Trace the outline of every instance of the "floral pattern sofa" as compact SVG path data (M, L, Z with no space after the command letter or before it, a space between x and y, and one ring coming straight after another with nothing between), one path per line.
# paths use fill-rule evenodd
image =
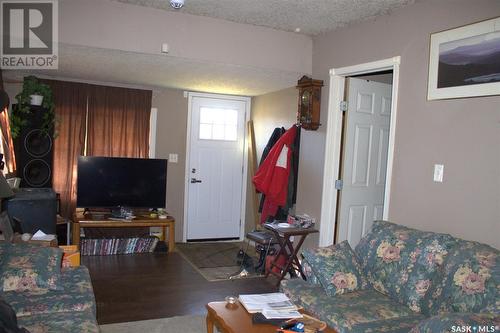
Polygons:
M13 332L50 333L63 333L76 332L89 333L100 332L96 319L96 305L89 273L86 267L61 268L62 251L57 248L48 248L27 244L14 244L0 243L0 302L9 305L17 318L17 327L21 330Z
M365 332L416 333L461 332L500 332L500 251L487 245L455 238L450 235L421 231L384 221L375 221L370 233L363 238L353 251L346 241L326 248L303 250L303 265L308 280L295 279L282 281L281 288L295 303L325 321L339 333Z

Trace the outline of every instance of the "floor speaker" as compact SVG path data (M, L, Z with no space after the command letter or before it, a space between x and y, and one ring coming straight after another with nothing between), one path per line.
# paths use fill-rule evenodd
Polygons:
M23 188L15 190L15 196L2 202L2 206L7 212L11 219L19 222L23 233L34 233L40 229L47 234L56 234L56 220L57 202L55 192L49 188Z
M19 135L15 138L14 143L16 158L17 172L17 176L21 178L20 187L41 188L45 188L52 187L53 142L52 133L47 133L41 129L43 121L43 114L48 111L44 108L32 106L29 114L23 115L23 118L26 122Z

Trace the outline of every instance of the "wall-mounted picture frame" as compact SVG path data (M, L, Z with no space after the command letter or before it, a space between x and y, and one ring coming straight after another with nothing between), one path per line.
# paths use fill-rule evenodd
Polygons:
M430 45L428 91L428 100L460 98L495 95L500 95L500 17L491 19L444 31L431 34Z

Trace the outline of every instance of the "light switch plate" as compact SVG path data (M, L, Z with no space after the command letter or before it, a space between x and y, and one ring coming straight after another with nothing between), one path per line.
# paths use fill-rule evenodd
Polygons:
M168 159L169 162L172 163L178 163L178 154L170 153Z
M434 167L434 182L443 182L444 166L445 165L439 164L435 164Z

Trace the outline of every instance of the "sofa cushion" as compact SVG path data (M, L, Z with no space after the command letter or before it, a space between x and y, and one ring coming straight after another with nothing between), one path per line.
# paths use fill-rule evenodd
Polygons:
M371 232L364 237L356 247L356 253L368 279L375 289L382 293L390 296L399 302L406 305L416 312L427 312L424 308L428 304L424 301L429 289L435 281L441 278L439 269L450 249L455 243L454 238L449 235L421 231L383 221L375 221Z
M61 288L59 284L62 254L62 250L58 248L37 246L29 244L14 244L4 243L0 245L2 249L2 260L0 264L0 290L7 291L16 290L20 291L29 290L38 290L43 289L60 290Z
M422 321L409 332L412 333L430 333L455 332L497 332L496 327L500 327L500 315L481 313L448 313L431 317ZM480 331L478 327L482 327Z
M331 296L366 288L367 281L364 275L356 257L348 242L345 241L333 246L304 250L302 254L328 295Z
M446 312L493 312L500 313L500 251L497 250L487 245L470 241L459 240L456 245L450 252L443 266L443 278L431 287L428 305L431 314Z
M397 303L389 297L371 289L359 290L332 297L327 295L321 286L313 285L299 279L281 281L281 290L297 305L301 306L308 312L326 322L329 326L340 333L363 332L407 332L421 320L425 317L412 311L405 306Z
M99 327L93 314L89 311L80 311L78 312L60 312L34 315L30 316L23 316L18 319L18 325L27 329L31 333L72 333L76 332L81 333L96 333L100 332Z
M95 299L89 273L87 268L82 266L71 268L64 268L61 272L61 285L63 290L58 291L46 290L39 290L19 292L15 291L1 292L0 294L14 309L19 317L45 313L79 311L91 311L94 315L96 314Z

